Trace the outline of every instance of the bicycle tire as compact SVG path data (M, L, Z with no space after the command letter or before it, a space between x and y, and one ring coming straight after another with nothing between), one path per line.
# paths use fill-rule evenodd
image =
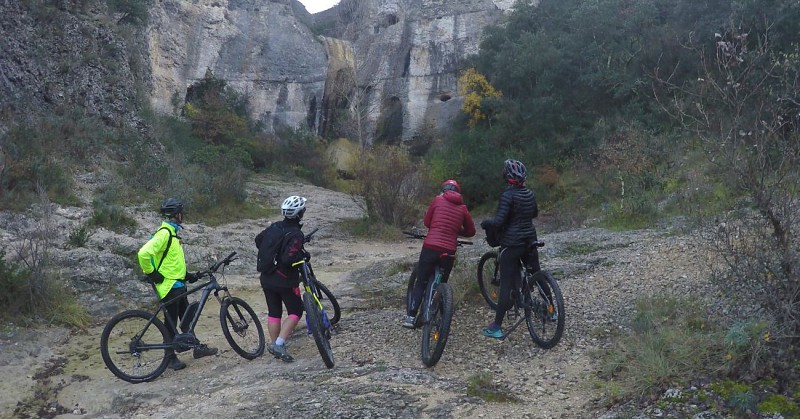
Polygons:
M477 276L478 284L482 295L489 306L492 310L496 310L498 306L500 293L500 288L498 262L498 255L497 251L489 251L482 256L479 262Z
M453 313L453 292L449 285L445 283L440 283L437 287L432 298L430 317L430 321L423 325L421 352L423 364L428 367L432 367L436 365L440 359L443 353L448 339Z
M170 343L169 334L166 327L160 319L156 318L150 323L153 314L140 310L128 310L114 316L105 326L100 339L100 349L103 360L106 366L116 377L131 383L138 383L152 381L162 374L166 369L169 362L168 355L172 349L165 349L164 345ZM160 348L148 348L147 342L161 346Z
M523 288L526 304L525 309L526 323L530 334L534 342L543 349L549 349L558 344L565 328L565 313L563 296L557 281L549 272L539 271L530 278ZM538 281L543 281L550 289L550 296L545 296L546 292L538 285Z
M303 298L304 307L306 312L307 322L319 352L323 361L327 368L333 368L334 364L334 357L329 339L329 330L323 323L322 314L318 305L312 294L308 293L304 293Z
M265 336L263 328L255 312L246 302L239 298L234 297L224 299L220 308L220 322L224 336L234 351L242 357L249 360L255 359L264 353L265 345Z
M326 313L333 313L332 317L329 316L329 323L333 325L337 324L341 317L341 310L338 301L332 292L323 284L316 279L315 284L317 292L317 297L322 305Z

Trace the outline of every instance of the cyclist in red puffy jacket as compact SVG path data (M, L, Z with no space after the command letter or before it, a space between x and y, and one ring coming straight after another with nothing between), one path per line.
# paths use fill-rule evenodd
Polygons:
M453 265L454 257L441 258L442 254L455 255L459 236L468 237L474 236L476 232L473 220L462 198L460 186L455 180L447 180L441 184L442 192L434 198L428 209L424 219L424 225L428 228L428 232L424 240L418 263L417 278L411 297L408 302L407 313L403 320L402 326L408 328L414 328L414 321L429 279L438 263L442 268L442 282L446 283Z

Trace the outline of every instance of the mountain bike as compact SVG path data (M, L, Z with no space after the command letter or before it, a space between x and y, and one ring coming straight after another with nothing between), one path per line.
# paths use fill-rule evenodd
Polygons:
M220 322L224 336L234 351L245 359L252 360L262 355L265 347L265 335L261 324L255 312L245 301L231 295L226 285L221 285L215 274L236 259L233 251L230 255L212 265L206 270L197 273L198 279L208 277L207 281L191 288L184 293L161 303L155 313L142 310L127 310L116 315L106 325L101 335L100 349L105 365L118 378L133 383L152 381L167 369L172 352L182 352L199 347L200 343L193 332L203 309L212 293L220 304ZM181 319L181 330L187 331L175 335L172 340L165 324L159 319L159 315L166 312L166 307L185 295L196 293L203 290L198 302L191 303ZM168 322L176 322L168 315L164 315ZM179 330L175 324L173 330Z
M442 356L449 334L454 309L453 292L449 284L442 282L442 267L438 264L428 281L424 296L415 321L415 327L422 327L421 357L424 365L431 368L436 365ZM415 266L410 275L406 298L407 307L409 306L417 276L417 266ZM413 238L422 239L426 236L416 232L404 231L403 233ZM455 255L444 253L440 254L440 260L447 257L455 259ZM458 240L458 245L473 244L468 241Z
M551 273L543 270L535 271L520 260L521 267L522 265L520 287L512 291L512 306L507 312L508 319L517 320L512 326L504 332L506 337L513 331L525 320L529 332L533 341L542 348L547 349L554 347L559 341L563 333L565 325L565 313L563 296L557 281ZM484 298L492 309L496 310L498 306L500 289L498 251L491 250L482 256L479 262L477 275L479 288ZM538 252L538 248L543 247L545 242L537 241L530 245L530 252ZM520 310L524 311L524 317L520 316Z
M300 275L304 290L303 301L307 325L312 335L323 361L327 368L333 368L335 363L330 341L334 324L340 319L340 310L338 302L331 292L321 283L317 280L310 263L310 256L291 265L299 269ZM303 238L305 243L311 242L312 236L319 230L317 228ZM333 317L329 318L324 301L328 302L334 313Z

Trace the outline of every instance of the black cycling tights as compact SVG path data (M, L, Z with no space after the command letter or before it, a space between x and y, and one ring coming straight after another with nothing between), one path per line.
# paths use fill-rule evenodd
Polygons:
M440 257L444 252L423 247L421 251L417 268L417 279L414 285L411 297L408 302L407 313L410 316L416 316L428 284L428 280L432 277L438 263L442 268L442 274L441 283L447 282L454 263L453 257Z
M521 289L521 266L519 262L521 258L525 266L534 272L538 272L541 269L537 249L530 251L528 246L515 246L511 247L501 248L499 258L500 280L500 293L499 297L498 308L496 312L495 323L498 327L502 324L506 311L511 307L511 296L514 289ZM549 298L551 293L549 286L546 282L539 280L539 285L544 293L543 298Z

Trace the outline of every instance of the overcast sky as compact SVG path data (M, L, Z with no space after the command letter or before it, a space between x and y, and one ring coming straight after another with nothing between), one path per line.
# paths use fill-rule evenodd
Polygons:
M339 0L299 0L306 8L309 13L314 13L328 9L339 3Z

